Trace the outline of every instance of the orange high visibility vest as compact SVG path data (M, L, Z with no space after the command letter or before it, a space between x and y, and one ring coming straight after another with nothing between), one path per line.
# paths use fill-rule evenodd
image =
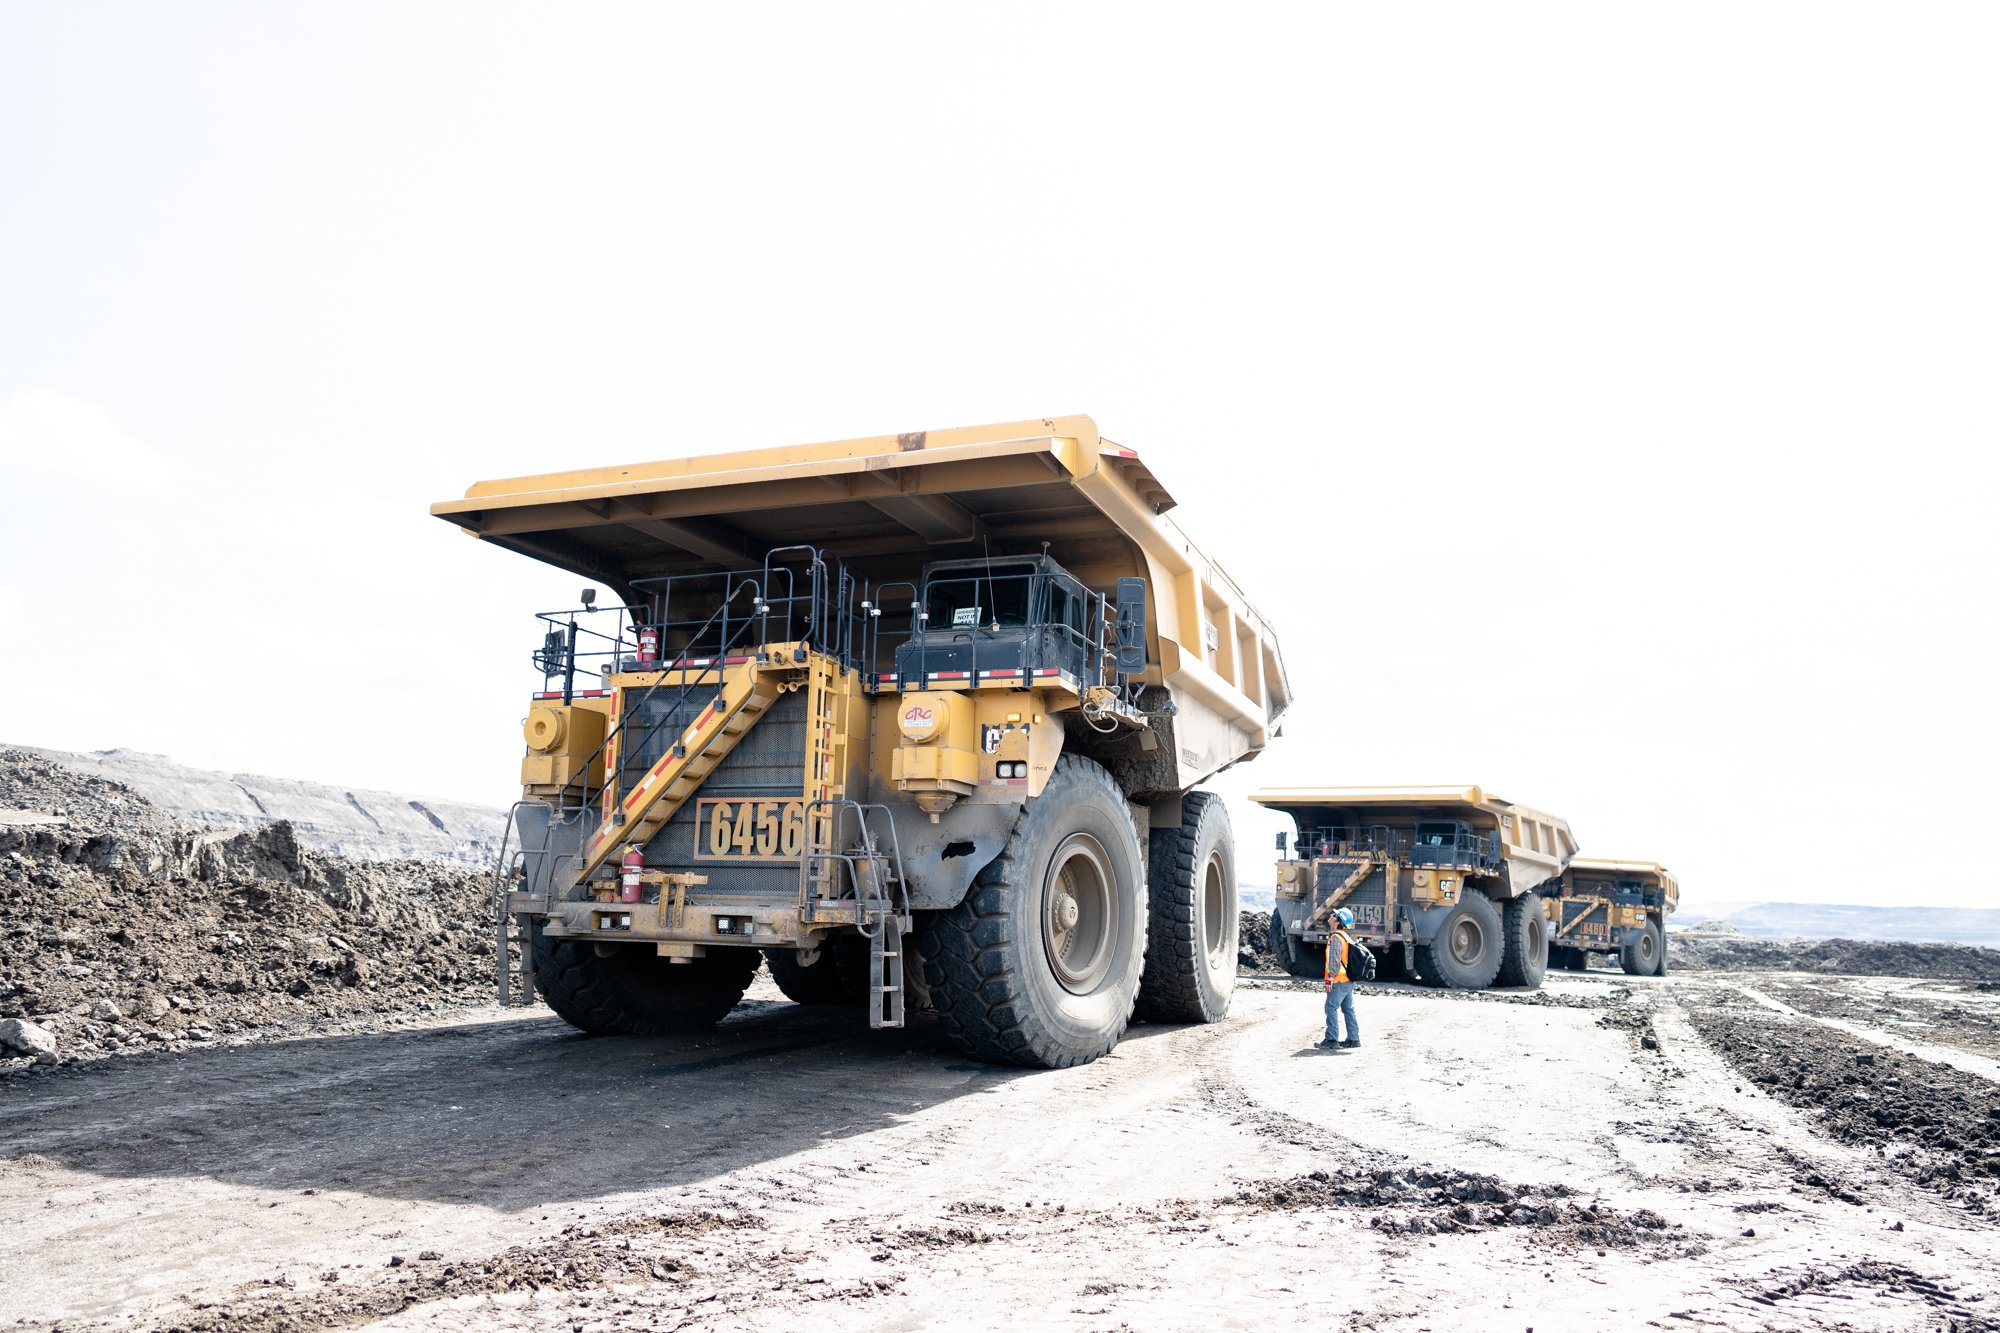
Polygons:
M1349 955L1350 941L1337 930L1328 940L1326 955L1326 981L1333 983L1346 983L1349 979L1346 968ZM1338 965L1336 968L1336 944L1338 956Z

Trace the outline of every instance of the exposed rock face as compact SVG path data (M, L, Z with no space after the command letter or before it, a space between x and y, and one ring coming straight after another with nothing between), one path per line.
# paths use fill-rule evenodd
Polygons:
M57 764L75 774L113 783L144 798L163 817L211 830L239 832L287 822L301 846L354 859L435 859L488 868L496 862L506 813L498 808L247 774L232 774L185 767L163 756L121 749L81 754L21 747L23 752ZM0 796L0 825L9 821L5 807L13 803Z
M432 861L353 860L305 847L295 827L285 820L233 834L197 828L170 819L131 789L25 751L0 749L0 809L44 817L0 820L0 1018L11 1037L0 1037L0 1069L175 1043L244 1034L322 1030L362 1016L477 1004L491 996L492 872Z

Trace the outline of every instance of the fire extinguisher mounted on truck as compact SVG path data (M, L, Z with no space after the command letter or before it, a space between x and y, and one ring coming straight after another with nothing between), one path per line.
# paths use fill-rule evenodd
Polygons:
M1291 696L1274 634L1240 589L1165 516L1175 502L1133 452L1101 439L1089 418L1073 416L480 483L432 511L476 536L608 586L617 604L546 613L509 852L503 855L499 969L503 1000L538 992L569 1022L591 1033L668 1033L715 1023L738 1002L762 958L792 999L865 1008L871 1026L900 1025L908 996L927 1001L960 1048L986 1060L1052 1067L1092 1060L1115 1045L1134 1013L1165 1021L1214 1021L1227 1012L1237 961L1235 855L1224 804L1196 785L1265 748Z

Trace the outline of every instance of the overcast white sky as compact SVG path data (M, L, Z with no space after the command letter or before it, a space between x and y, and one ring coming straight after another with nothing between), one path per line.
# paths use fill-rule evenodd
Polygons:
M535 609L571 604L575 580L461 536L424 510L484 476L1078 411L1142 454L1182 502L1181 518L1278 624L1298 703L1277 746L1226 784L1471 781L1568 816L1588 852L1666 860L1696 903L1760 898L1991 905L1993 812L2000 311L2000 11L1987 4L910 6L0 5L0 741L161 751L189 763L503 803L512 798ZM1238 806L1245 883L1263 882L1271 828Z

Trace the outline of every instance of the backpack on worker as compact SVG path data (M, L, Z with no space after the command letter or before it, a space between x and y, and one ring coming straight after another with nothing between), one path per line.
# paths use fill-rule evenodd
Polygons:
M1347 952L1346 971L1350 982L1370 982L1376 979L1378 971L1377 961L1372 951L1366 946L1349 938Z

